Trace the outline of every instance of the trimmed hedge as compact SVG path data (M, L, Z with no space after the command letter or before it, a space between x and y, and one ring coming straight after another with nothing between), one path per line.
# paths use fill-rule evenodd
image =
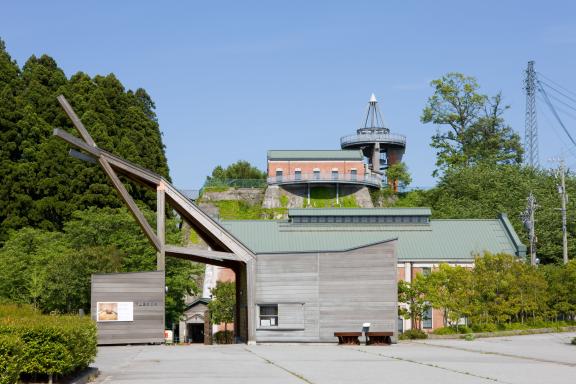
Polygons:
M21 367L20 374L35 377L40 375L55 376L67 375L77 370L85 368L94 360L97 351L96 326L94 322L87 317L82 317L66 315L43 315L29 307L10 305L2 305L0 309L0 335L13 339L19 339L21 343ZM0 349L0 361L8 359L11 354L6 351Z
M23 358L23 347L21 339L14 335L0 335L0 384L12 384L17 382L22 368Z

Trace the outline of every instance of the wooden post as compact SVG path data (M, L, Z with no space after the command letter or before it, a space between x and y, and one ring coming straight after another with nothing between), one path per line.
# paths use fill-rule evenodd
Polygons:
M157 252L157 271L165 271L165 184L161 181L157 188L157 232L156 234L160 244L160 248Z

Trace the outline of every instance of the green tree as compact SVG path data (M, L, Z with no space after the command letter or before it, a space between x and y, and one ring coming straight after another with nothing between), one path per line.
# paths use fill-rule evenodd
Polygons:
M91 77L81 72L68 79L53 58L46 55L29 57L21 70L7 53L4 43L0 42L0 172L3 182L0 187L0 245L7 239L8 231L28 226L50 230L59 230L75 211L85 209L90 206L105 207L120 207L122 203L99 167L83 163L68 156L68 146L63 142L52 137L52 128L57 127L73 130L71 122L57 102L56 96L62 93L66 96L99 146L167 177L168 169L159 127L154 111L154 103L144 90L126 91L118 79L113 75ZM152 209L156 203L153 193L129 181L128 186L134 198Z
M452 72L440 78L431 82L434 92L423 111L421 118L422 122L448 127L447 130L438 130L436 134L432 136L431 146L436 149L437 153L435 176L449 168L467 166L484 161L494 162L502 164L519 164L522 159L522 147L519 136L508 126L504 122L502 115L509 106L502 106L502 99L501 94L491 97L478 93L479 86L475 78Z
M389 185L395 189L398 187L402 189L409 185L412 181L411 176L405 163L400 162L389 166L386 170L386 177Z
M212 301L207 305L210 311L212 322L215 324L219 324L224 323L225 331L225 335L227 332L227 325L235 320L236 291L234 282L217 282L216 287L211 290L212 296Z
M399 315L406 319L411 319L412 328L421 329L423 319L430 306L425 297L425 278L421 275L417 275L411 283L401 280L398 283L398 289Z
M267 175L266 173L253 166L249 162L242 160L240 160L235 163L231 164L226 169L219 165L214 168L211 175L207 177L207 181L216 180L241 179L265 179Z
M469 270L460 266L453 267L444 263L440 265L438 270L423 278L424 294L427 300L433 308L441 310L443 314L443 325L456 324L462 317L471 315L470 301L472 294L471 284L472 272Z

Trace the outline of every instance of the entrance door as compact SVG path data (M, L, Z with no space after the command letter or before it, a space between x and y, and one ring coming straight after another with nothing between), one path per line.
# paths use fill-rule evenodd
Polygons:
M200 323L190 323L188 324L187 325L187 332L190 344L191 343L203 343L204 341L204 324Z

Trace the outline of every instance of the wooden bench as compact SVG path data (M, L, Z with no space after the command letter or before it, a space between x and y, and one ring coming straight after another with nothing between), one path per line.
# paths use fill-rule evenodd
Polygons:
M366 333L367 341L367 345L390 345L391 343L391 336L393 336L393 332L368 332Z
M335 331L334 336L338 338L339 344L340 345L360 345L359 337L362 335L362 332L336 332Z

